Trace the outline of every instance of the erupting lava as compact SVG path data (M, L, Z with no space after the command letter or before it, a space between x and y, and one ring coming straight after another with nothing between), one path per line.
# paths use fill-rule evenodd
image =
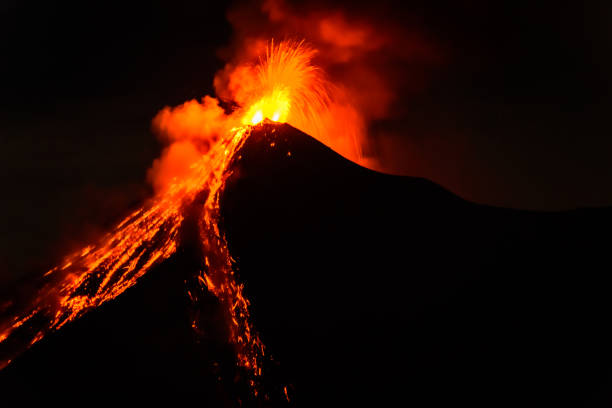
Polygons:
M45 284L27 305L10 304L5 312L8 317L0 324L0 368L4 367L17 355L41 339L45 334L58 329L92 309L117 296L133 285L152 267L175 253L179 229L184 218L184 209L202 193L207 194L199 224L202 248L205 255L199 280L202 290L207 289L218 297L226 312L231 341L235 346L239 364L255 376L260 376L264 347L249 320L249 302L243 295L243 286L236 279L226 241L219 227L219 199L229 175L228 168L239 148L249 136L252 127L265 119L290 123L297 127L304 123L317 123L331 100L330 88L320 69L311 63L316 51L299 42L271 42L257 64L237 66L231 76L229 86L240 108L229 114L224 113L214 98L206 97L201 104L193 101L175 109L165 108L153 123L175 143L191 143L199 148L197 156L179 176L171 174L153 199L127 217L98 242L66 257L62 265L53 268L44 274ZM174 160L171 147L161 161L154 177L165 171L165 162Z
M248 76L256 78L257 89L243 91L247 100L245 106L249 106L243 119L243 124L259 124L265 117L276 122L288 122L297 127L306 123L313 123L327 107L330 103L329 86L325 80L319 68L310 63L316 51L305 47L300 43L295 44L282 42L275 48L273 44L267 49L265 59L252 69Z

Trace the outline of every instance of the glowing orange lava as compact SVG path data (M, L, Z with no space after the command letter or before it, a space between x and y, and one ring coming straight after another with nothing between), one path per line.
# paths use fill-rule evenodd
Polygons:
M0 368L6 366L13 358L52 331L57 330L90 310L119 295L132 286L150 269L176 252L179 229L184 219L184 210L203 190L208 193L200 219L200 238L205 259L199 280L201 287L217 296L226 311L231 343L235 345L239 364L255 376L261 375L264 347L249 320L249 302L243 295L243 285L236 280L231 258L224 235L219 229L219 199L229 175L228 167L240 147L249 136L252 127L265 119L298 125L303 122L316 123L330 101L326 82L321 71L311 63L316 52L299 42L272 43L257 64L242 66L237 101L241 107L230 114L225 114L214 98L206 97L201 104L193 100L176 109L165 108L154 121L173 144L157 165L156 179L160 184L157 195L142 207L128 216L97 243L90 245L66 257L62 263L44 274L45 284L27 305L13 306L10 319L0 322ZM183 166L179 173L172 173L176 167L166 164L175 159L173 152L198 152L196 145L201 149L204 141L207 148L202 153L178 156ZM185 163L184 157L194 157L193 162ZM172 150L172 146L181 144L184 148Z
M251 336L251 327L248 321L248 303L241 294L242 287L235 282L226 243L217 226L219 194L225 183L227 165L250 131L250 126L235 129L220 141L193 166L189 177L175 181L171 186L147 205L128 216L97 245L91 245L67 257L62 265L49 270L45 275L49 282L42 288L28 308L0 325L0 342L7 342L16 331L29 334L30 340L22 345L20 352L34 344L50 331L59 329L87 311L117 296L130 287L153 266L175 253L177 246L177 234L183 220L182 210L203 190L208 190L208 197L202 215L205 228L202 232L203 245L207 252L206 265L211 268L205 276L213 285L207 286L231 311L232 341L238 345L238 355L245 367L258 370L257 357L258 348L262 348L258 339ZM11 360L7 359L0 363L2 368Z
M313 49L307 47L301 42L282 42L276 45L272 42L267 49L266 54L255 67L248 69L248 76L252 84L246 87L245 106L248 106L242 120L243 124L257 124L266 119L276 122L286 122L292 124L309 121L315 119L320 111L324 110L329 103L328 86L320 69L312 64L311 60L316 53Z

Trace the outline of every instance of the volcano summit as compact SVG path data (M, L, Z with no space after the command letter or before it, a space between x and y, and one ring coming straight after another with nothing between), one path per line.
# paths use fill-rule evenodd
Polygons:
M612 356L607 323L611 309L608 249L610 241L599 238L612 227L612 211L606 208L547 213L508 210L469 203L424 179L386 175L360 167L289 125L266 121L248 128L228 151L219 190L197 189L190 201L180 206L180 219L172 236L176 246L121 294L51 332L0 372L4 395L30 401L80 402L96 394L113 401L120 392L140 401L206 402L212 406L270 406L330 404L391 404L399 401L424 407L459 402L480 406L607 404ZM35 314L2 343L3 350L36 331L41 317ZM257 376L249 364L246 336L241 344L235 336L242 336L247 325L257 351ZM211 249L226 251L229 261L227 275L213 274L220 264ZM83 284L72 296L95 296L105 285ZM165 234L154 235L144 248L157 248ZM249 316L233 315L227 305L248 310ZM217 217L217 229L206 223L205 211ZM144 257L134 270L148 264ZM121 277L130 269L116 269ZM110 278L116 285L123 278ZM211 202L212 190L219 195Z

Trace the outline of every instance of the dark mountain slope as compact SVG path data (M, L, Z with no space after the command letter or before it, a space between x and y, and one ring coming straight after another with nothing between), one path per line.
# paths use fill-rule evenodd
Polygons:
M228 242L253 305L255 322L270 350L291 374L298 399L303 398L309 405L329 397L341 404L403 400L408 405L419 406L463 402L473 405L564 405L605 399L609 391L612 357L607 327L612 309L609 249L612 214L611 209L584 209L561 213L540 213L499 209L468 203L427 180L385 175L358 167L290 126L264 125L247 141L226 189L223 205Z
M239 153L222 199L223 228L252 308L253 319L273 360L263 385L274 390L287 383L291 402L299 406L398 406L435 406L462 403L477 406L608 405L612 359L608 326L611 308L609 247L612 213L611 209L585 209L562 213L540 213L505 210L468 203L427 180L384 175L360 167L344 159L310 137L286 125L266 124L256 127ZM146 275L135 287L35 345L0 373L0 386L5 401L74 404L129 401L217 406L250 405L243 378L236 369L215 298L207 295L195 309L186 293L202 264L197 227L200 201L187 213L178 254ZM197 337L190 325L196 314L204 331ZM273 407L279 402L274 399L260 405Z

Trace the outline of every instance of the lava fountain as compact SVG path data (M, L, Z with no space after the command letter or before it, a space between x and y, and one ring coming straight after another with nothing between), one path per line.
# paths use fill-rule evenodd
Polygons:
M265 120L285 122L304 130L304 124L322 126L334 93L324 74L312 61L316 51L302 42L286 41L275 43L271 41L257 61L244 63L233 68L228 86L235 95L238 108L226 114L215 98L205 97L202 103L191 101L175 108L164 108L154 120L154 126L173 143L150 173L157 191L154 197L120 222L99 241L65 257L62 264L44 273L43 283L35 295L27 302L9 302L2 311L3 318L0 322L0 368L5 367L19 354L40 340L48 333L57 330L92 309L116 297L132 286L153 267L174 254L177 250L179 229L185 216L185 209L199 196L207 196L201 211L199 230L204 257L198 279L201 290L208 290L218 298L225 311L230 335L229 341L235 346L238 364L252 375L251 385L261 373L264 347L250 321L249 302L243 295L243 286L237 279L224 235L219 226L220 213L219 200L229 174L228 170L238 150L249 136L252 128ZM188 156L174 154L186 143L199 154ZM182 167L181 173L173 173L174 167L167 164L179 160Z

